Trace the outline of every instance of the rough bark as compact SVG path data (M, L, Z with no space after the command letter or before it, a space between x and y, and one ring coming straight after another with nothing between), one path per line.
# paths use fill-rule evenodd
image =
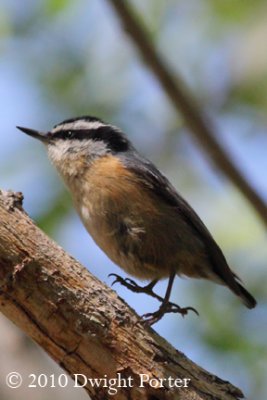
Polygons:
M113 399L187 399L208 399L231 400L243 397L241 391L228 383L202 369L176 350L150 328L144 328L135 312L117 296L115 292L98 280L39 229L22 209L22 194L7 192L0 192L0 310L36 342L66 371L71 375L81 373L91 378L117 377L119 372L124 379L133 378L133 387L120 388ZM140 374L146 374L151 378L186 378L191 380L187 388L173 389L166 384L164 388L139 387ZM88 384L86 389L91 398L96 400L109 398L107 388L96 389Z

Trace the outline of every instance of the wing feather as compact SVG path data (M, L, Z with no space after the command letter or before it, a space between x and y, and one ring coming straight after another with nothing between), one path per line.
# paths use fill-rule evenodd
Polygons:
M128 157L123 160L127 166L135 175L139 177L141 183L145 189L150 191L160 198L160 200L166 203L177 211L177 215L185 221L197 235L199 239L203 242L212 270L215 275L222 283L227 285L234 293L241 297L245 304L250 308L254 307L256 304L255 300L237 281L238 277L233 273L228 265L224 255L222 251L215 241L207 228L197 214L183 197L178 194L178 193L165 176L148 160L142 157L138 153L134 153L132 157Z

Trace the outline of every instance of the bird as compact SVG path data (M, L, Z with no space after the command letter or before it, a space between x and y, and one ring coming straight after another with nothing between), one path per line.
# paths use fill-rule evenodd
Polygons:
M193 278L202 278L227 287L250 309L256 307L256 299L245 289L237 275L231 270L222 251L201 219L189 204L178 192L163 173L150 161L140 154L121 129L94 116L82 116L67 119L56 125L49 132L42 132L28 128L17 126L20 130L43 143L47 150L48 157L60 175L71 194L74 205L86 229L96 243L107 255L115 263L131 276L150 283L140 287L132 278L123 278L116 274L114 283L118 282L137 293L145 293L157 299L160 303L158 310L143 315L143 321L149 325L156 323L167 313L178 313L185 315L191 310L198 313L193 307L183 307L171 302L170 298L174 280L177 275ZM169 280L164 298L154 292L155 284L165 278Z

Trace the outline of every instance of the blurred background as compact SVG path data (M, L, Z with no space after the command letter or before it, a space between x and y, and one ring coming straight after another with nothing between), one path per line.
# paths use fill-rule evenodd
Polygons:
M0 158L0 188L24 192L24 205L27 212L43 230L98 277L109 285L113 282L107 275L112 272L124 275L96 246L86 232L72 207L69 196L47 159L44 147L14 128L19 125L47 131L55 124L67 118L84 114L95 115L122 128L140 151L158 166L196 210L221 246L230 264L259 302L254 311L247 310L228 290L210 283L176 278L171 300L182 306L192 306L198 309L200 317L190 314L184 319L177 315L168 315L153 328L177 348L202 367L241 388L248 399L267 399L266 377L267 373L267 259L266 230L262 222L238 190L213 167L202 150L190 137L180 116L176 114L156 79L143 64L129 38L125 35L113 10L106 0L38 0L2 0L0 4L0 85L1 111ZM267 202L267 51L267 4L265 0L256 0L252 2L215 0L131 0L141 21L145 24L155 45L170 67L180 74L194 93L198 101L214 122L218 139L255 189ZM26 399L45 400L50 396L67 399L86 399L88 395L81 389L29 389L25 387L11 390L6 387L4 377L9 372L58 374L62 372L48 356L4 317L0 316L1 341L0 346L0 396L2 400ZM133 294L118 285L113 288L140 314L155 310L158 306L157 302L145 296ZM165 293L166 281L157 286L158 293Z

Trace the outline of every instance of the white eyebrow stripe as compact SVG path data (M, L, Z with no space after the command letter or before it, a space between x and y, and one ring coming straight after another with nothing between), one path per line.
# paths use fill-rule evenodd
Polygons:
M71 122L63 124L61 124L55 127L52 131L52 133L55 133L62 130L75 130L86 129L90 130L97 129L99 128L108 126L108 125L99 121L91 121L83 120L79 120L77 121Z

